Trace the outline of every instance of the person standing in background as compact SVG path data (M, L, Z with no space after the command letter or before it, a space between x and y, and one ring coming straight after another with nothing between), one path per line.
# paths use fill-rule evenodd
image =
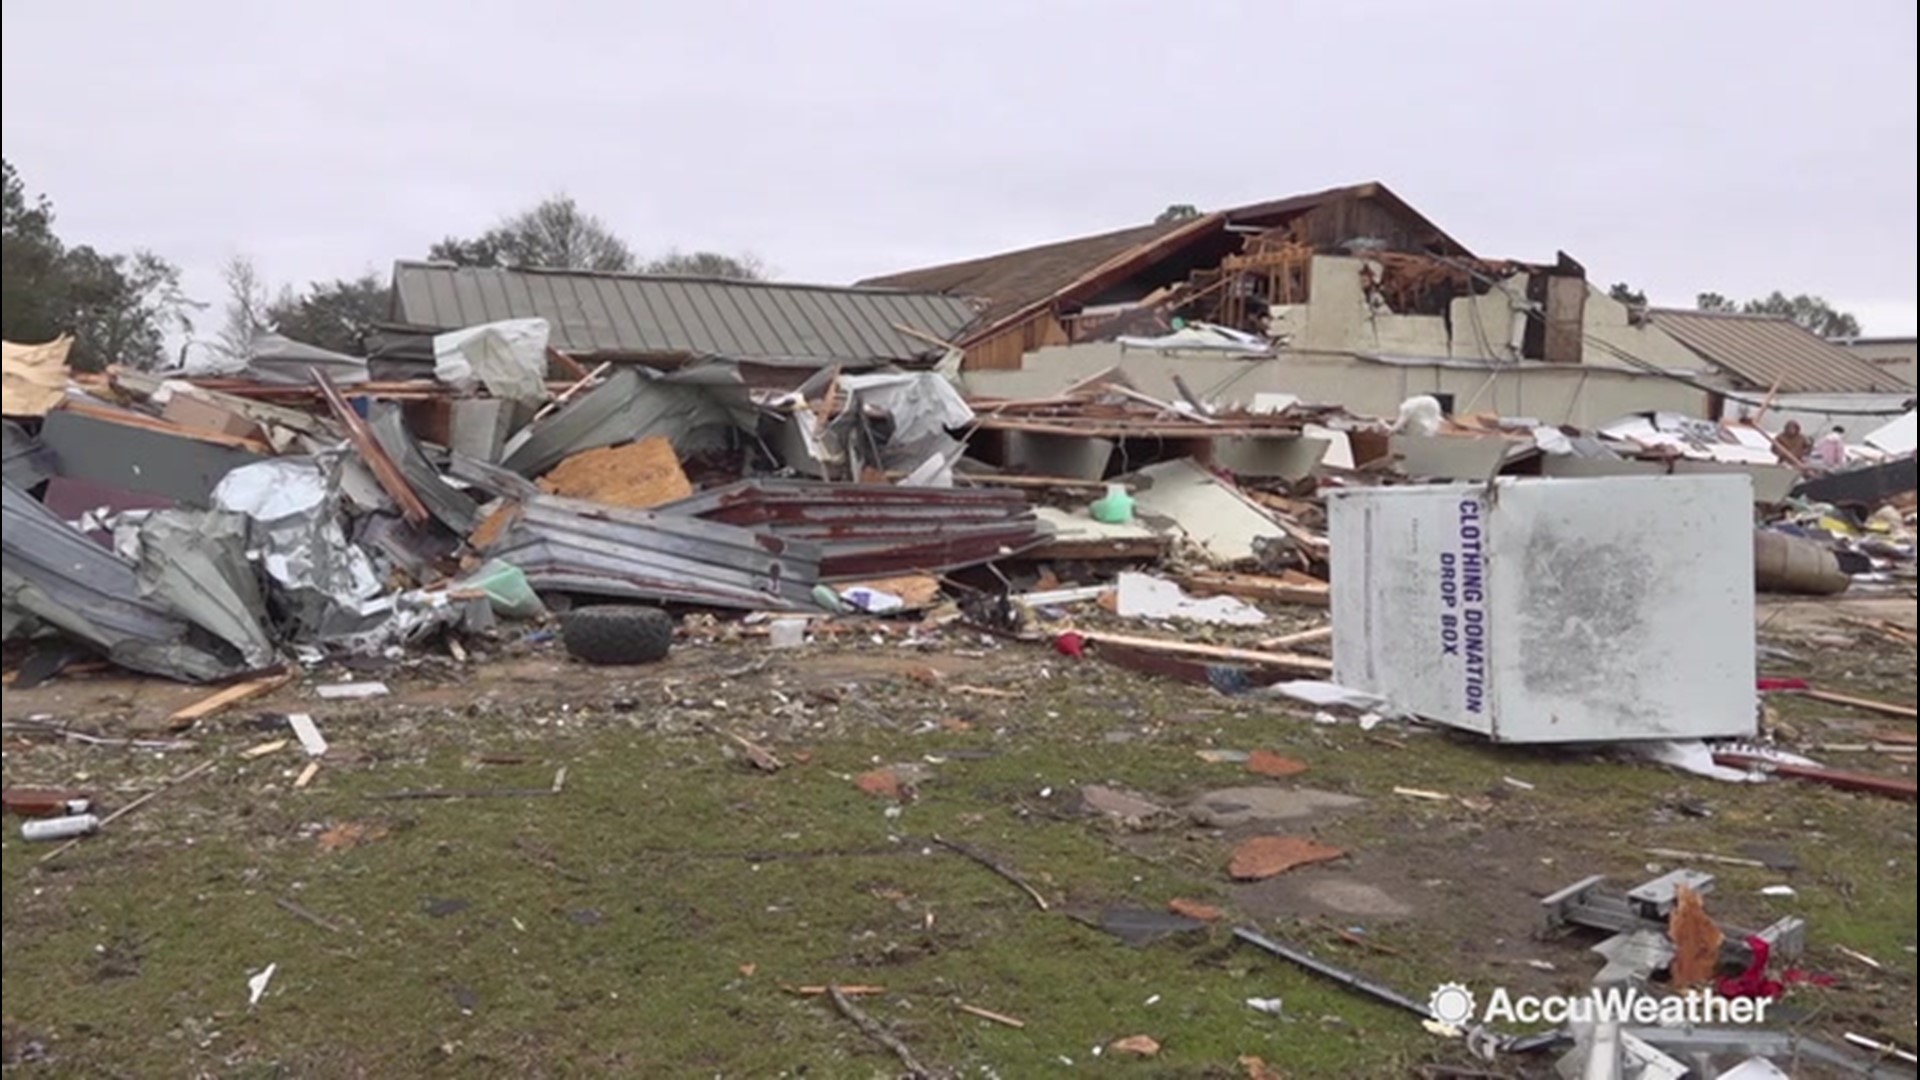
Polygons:
M1830 470L1839 468L1845 464L1847 451L1844 429L1836 425L1818 440L1814 446L1813 455L1817 464L1826 469Z
M1788 420L1780 435L1774 439L1776 454L1787 464L1799 466L1807 463L1813 448L1812 442L1804 432L1797 421Z

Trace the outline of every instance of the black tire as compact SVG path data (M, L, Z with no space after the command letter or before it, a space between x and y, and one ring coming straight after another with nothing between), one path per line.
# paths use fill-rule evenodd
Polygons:
M562 643L571 656L589 663L611 665L647 664L664 660L668 655L674 631L674 621L668 613L658 608L622 605L610 605L575 609L561 618Z

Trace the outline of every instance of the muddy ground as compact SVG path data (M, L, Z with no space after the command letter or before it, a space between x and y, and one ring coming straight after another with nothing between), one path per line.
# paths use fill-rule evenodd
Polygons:
M1722 856L1708 910L1728 926L1760 927L1787 913L1807 918L1811 946L1799 966L1833 985L1795 984L1775 1021L1835 1043L1848 1031L1914 1042L1915 819L1912 804L1795 782L1730 785L1618 755L1500 748L1423 727L1319 722L1307 706L1210 690L963 630L894 624L778 652L756 635L699 631L654 668L590 669L536 636L469 655L324 671L171 736L165 718L206 691L110 673L71 674L4 697L6 785L74 786L117 808L207 760L216 763L65 852L21 841L10 819L4 847L5 1060L24 1074L103 1076L889 1076L901 1063L809 988L831 983L881 988L855 999L933 1071L1015 1078L1086 1071L1177 1077L1250 1076L1254 1057L1285 1077L1442 1075L1451 1066L1505 1076L1540 1075L1550 1062L1508 1058L1487 1065L1400 1013L1233 942L1230 926L1253 925L1421 998L1441 981L1546 993L1581 991L1601 965L1593 936L1541 934L1538 898L1591 873L1631 885L1681 863L1653 848ZM1912 599L1762 605L1763 672L1908 705L1916 699L1913 651L1859 621L1915 622ZM1913 722L1773 695L1769 725L1829 765L1911 777ZM1258 882L1234 883L1227 868L1238 843L1259 834L1307 838L1345 854ZM1105 927L1162 913L1177 899L1220 909L1220 921L1130 944ZM332 746L304 787L307 760L288 736L285 713L311 713ZM382 679L393 693L364 701L321 701L316 685ZM1260 776L1235 757L1262 749L1305 765L1295 776ZM49 728L109 739L185 740L180 747L98 745ZM1160 1046L1153 1058L1131 1058L1110 1044L1144 1034ZM272 964L274 973L251 1008L248 979ZM1271 633L1312 618L1294 608Z

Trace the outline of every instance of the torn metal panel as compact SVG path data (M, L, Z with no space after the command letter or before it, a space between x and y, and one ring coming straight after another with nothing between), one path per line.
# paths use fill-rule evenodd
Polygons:
M450 457L449 471L453 476L495 496L520 500L542 495L542 490L538 485L515 472L455 451Z
M436 564L452 559L461 546L461 539L434 523L421 526L412 525L393 514L375 513L358 519L355 540L363 546L380 551L417 580L430 580Z
M815 545L689 517L611 507L543 495L524 502L515 521L488 555L521 569L536 589L752 609L798 610L817 607L811 595L819 580L820 549Z
M297 640L320 632L336 609L358 612L364 603L379 595L383 586L364 550L348 541L335 514L335 488L320 465L311 460L282 458L234 471L213 495L219 508L247 515L255 524L252 540L263 570L277 587L275 598L288 607L289 635Z
M189 505L207 507L213 488L232 470L264 460L258 455L238 448L136 426L116 423L63 408L49 414L42 428L42 441L58 457L60 474L126 490L161 496Z
M426 456L407 428L400 406L390 402L373 403L369 425L375 438L400 471L407 484L432 516L463 537L471 532L479 522L478 507L469 496L448 484Z
M253 567L248 560L248 518L231 512L167 510L147 513L137 526L138 556L134 563L141 596L155 599L232 645L249 667L264 668L277 661L275 646L260 618L267 608Z
M27 491L59 472L57 458L39 439L29 435L13 421L4 421L0 431L4 431L4 480Z
M314 370L324 371L337 385L349 385L370 381L368 360L303 343L275 333L259 333L254 336L249 346L246 373L263 383L290 385L311 384Z
M142 596L134 566L65 524L25 492L5 483L0 543L4 548L4 598L10 631L22 629L26 615L95 646L115 664L185 681L209 681L237 673L244 665L218 642L152 599Z
M510 401L488 398L465 398L453 401L451 406L449 450L487 462L500 460L518 408Z
M894 471L912 469L936 455L951 461L960 457L960 444L947 433L973 422L974 413L950 382L935 373L850 375L839 380L839 387L847 394L845 407L829 428L839 439L857 477L863 464ZM867 427L869 417L877 414L890 418L891 430L882 444L876 446ZM926 486L952 487L950 468L940 470L935 483Z
M510 442L503 466L528 477L539 475L574 453L657 435L665 435L685 454L701 429L724 426L752 426L751 420L741 425L728 399L747 400L736 368L708 366L662 377L629 367L612 372L601 385L558 412L524 430Z

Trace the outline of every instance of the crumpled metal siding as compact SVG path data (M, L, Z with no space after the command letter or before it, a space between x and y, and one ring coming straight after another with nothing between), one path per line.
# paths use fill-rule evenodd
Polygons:
M27 614L98 647L110 660L125 667L188 681L208 681L236 673L244 666L236 657L219 655L211 639L165 607L142 597L136 567L64 523L25 492L6 482L0 506L0 546L4 552L4 602L12 615Z
M535 589L757 610L805 610L817 608L812 593L819 580L819 546L693 518L623 509L553 496L541 496L524 502L515 521L488 554L521 569Z

